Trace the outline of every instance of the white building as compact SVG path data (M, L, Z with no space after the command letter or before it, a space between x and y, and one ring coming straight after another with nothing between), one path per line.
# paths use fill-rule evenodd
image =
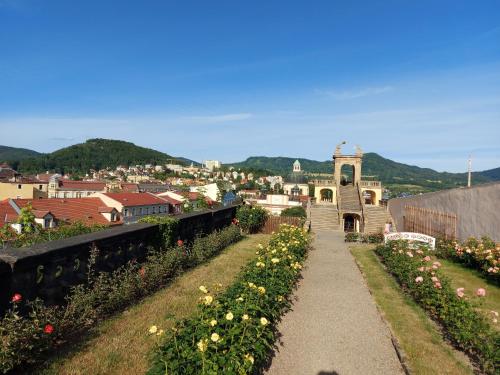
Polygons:
M213 171L221 168L222 164L220 161L216 160L205 160L203 163L206 169L210 170L208 171Z
M265 199L256 200L256 203L260 206L264 208L272 215L279 216L283 210L292 207L301 206L301 203L296 201L290 201L288 195L277 195L268 194Z

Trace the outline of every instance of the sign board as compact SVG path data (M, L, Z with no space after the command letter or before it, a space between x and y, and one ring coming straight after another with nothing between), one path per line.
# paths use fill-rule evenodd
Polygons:
M431 249L435 250L435 238L424 234L419 233L407 232L394 232L396 233L391 233L384 235L384 243L387 243L387 241L405 240L410 241L414 241L426 243L430 246Z

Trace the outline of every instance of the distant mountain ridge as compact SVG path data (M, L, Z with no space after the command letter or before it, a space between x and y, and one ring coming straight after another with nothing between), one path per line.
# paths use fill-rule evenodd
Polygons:
M467 173L461 173L438 172L432 169L418 167L396 162L385 158L375 153L365 153L363 159L362 170L363 176L372 176L376 179L381 181L385 184L410 185L420 186L429 189L447 188L466 185L467 179ZM268 170L276 174L285 175L289 174L292 170L292 165L296 158L284 157L272 157L254 156L246 159L245 161L236 163L229 163L225 166L231 166L235 168L259 168ZM308 159L298 158L301 164L302 170L309 173L333 173L333 166L332 161L317 161ZM474 183L482 183L500 180L500 168L473 173L473 179Z
M23 173L34 173L46 171L52 171L60 173L86 173L91 169L97 170L107 168L115 168L120 165L124 165L165 164L171 162L177 162L176 158L170 155L151 149L138 146L130 142L117 140L99 139L90 139L85 142L60 149L54 152L46 154L42 154L38 153L32 157L14 158L0 158L2 160L10 163L14 168ZM13 155L11 153L6 156Z
M22 148L17 148L5 146L0 146L0 162L4 161L17 160L22 160L27 158L36 157L42 154L33 150Z

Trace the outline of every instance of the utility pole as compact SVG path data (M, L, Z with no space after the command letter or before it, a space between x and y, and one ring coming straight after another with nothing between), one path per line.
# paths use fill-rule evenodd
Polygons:
M470 189L471 185L471 179L472 163L472 159L471 155L469 155L468 164L468 183L467 185Z

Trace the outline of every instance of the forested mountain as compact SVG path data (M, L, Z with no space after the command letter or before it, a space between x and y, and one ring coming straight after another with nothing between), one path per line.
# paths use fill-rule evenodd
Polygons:
M169 155L152 149L141 147L129 142L116 140L98 139L89 139L84 143L78 144L58 150L54 152L20 160L9 160L14 168L23 173L34 173L48 170L60 173L85 173L92 169L114 168L121 164L126 166L140 164L163 164L177 160Z
M20 160L41 155L41 154L35 151L27 149L21 148L17 148L5 146L0 146L0 163L7 161Z

